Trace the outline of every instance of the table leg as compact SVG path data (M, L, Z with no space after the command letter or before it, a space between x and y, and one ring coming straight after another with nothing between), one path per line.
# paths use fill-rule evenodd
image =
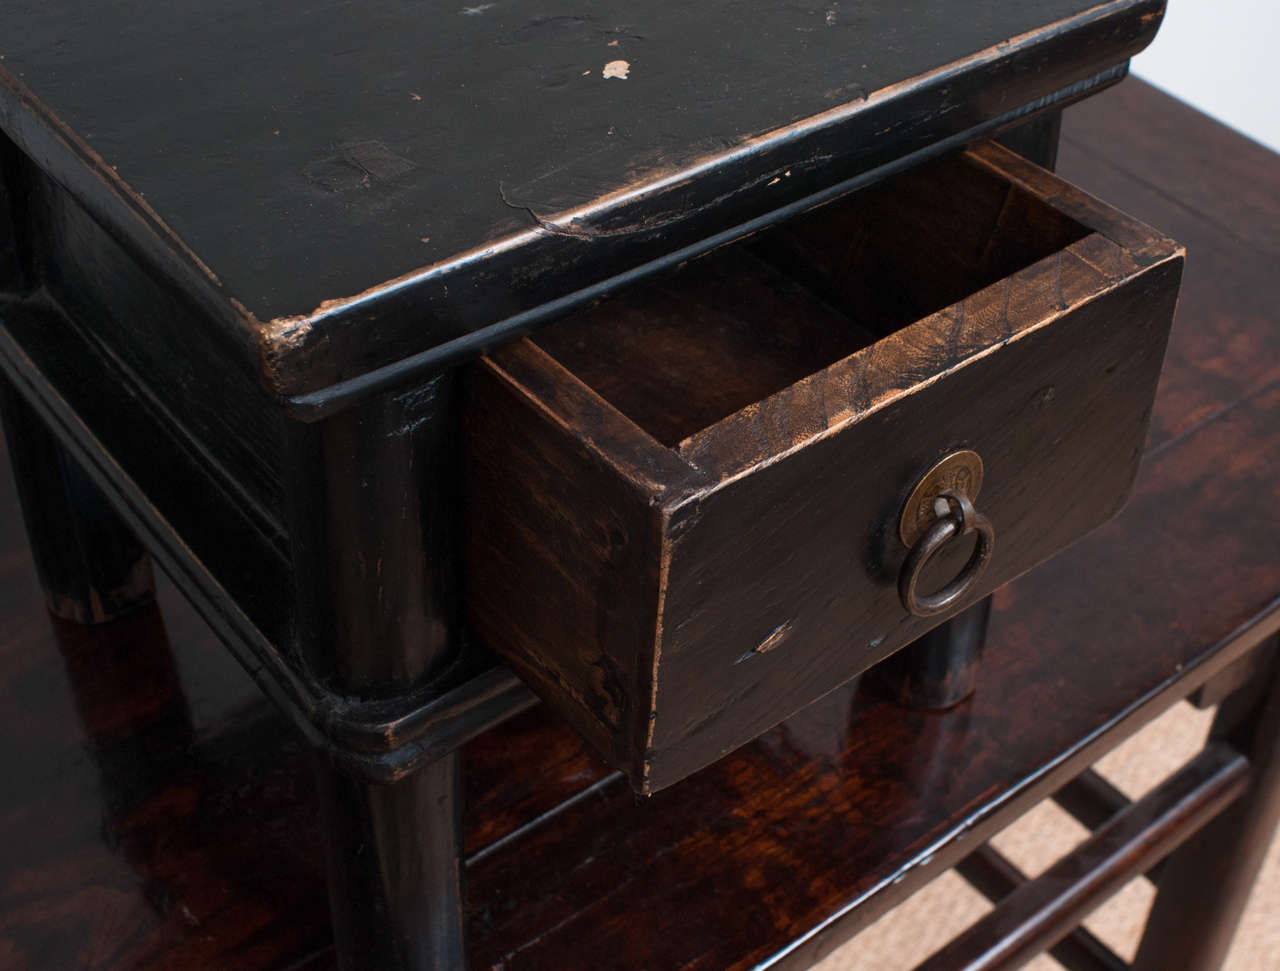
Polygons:
M406 971L459 971L463 966L463 899L461 757L454 752L398 782L385 785L354 779L324 764L318 766L319 789L326 833L330 896L336 945L343 968Z
M989 595L878 664L870 674L871 683L879 693L895 703L910 709L942 709L958 704L975 690L991 609L991 599Z
M1000 135L997 139L1000 143L1050 171L1055 170L1061 129L1062 108L1042 112L1029 120Z
M154 584L150 555L116 513L111 504L12 385L0 377L0 412L30 545L50 612L67 620L87 625L113 620L154 600Z
M418 388L380 396L313 424L296 423L289 429L288 488L298 611L298 649L311 673L340 695L389 704L422 687L455 660L459 647L456 613L456 410L454 375L443 373ZM325 824L335 942L340 966L351 971L454 971L465 966L463 957L460 758L455 752L390 784L370 782L323 763L318 769L321 810Z
M1280 639L1259 649L1271 653L1265 675L1223 700L1211 731L1211 739L1228 741L1251 762L1251 785L1244 795L1167 859L1161 874L1159 890L1133 967L1137 971L1214 971L1224 962L1238 924L1280 818Z

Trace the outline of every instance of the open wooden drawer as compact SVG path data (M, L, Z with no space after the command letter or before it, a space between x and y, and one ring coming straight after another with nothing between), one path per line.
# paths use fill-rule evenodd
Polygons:
M1119 510L1134 479L1173 312L1183 259L1179 246L993 143L932 163L602 301L490 355L473 368L467 407L467 596L473 628L644 793L685 777L852 678L949 616L1069 544ZM978 453L985 473L971 505L989 521L995 542L980 572L972 555L977 534L951 537L924 567L919 589L937 588L958 574L970 582L953 605L928 617L909 612L900 581L908 551L900 521L912 489L941 458L962 449ZM921 530L960 516L959 503L924 502L915 513ZM949 482L972 494L977 483L963 475Z

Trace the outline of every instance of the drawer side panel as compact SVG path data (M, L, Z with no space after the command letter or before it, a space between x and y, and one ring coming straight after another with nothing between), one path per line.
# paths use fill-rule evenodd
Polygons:
M470 370L465 413L465 521L466 595L471 626L482 642L498 651L534 690L547 700L613 765L634 769L648 726L661 548L660 508L572 428L599 426L590 416L578 413L568 427L557 422L500 368L486 360Z

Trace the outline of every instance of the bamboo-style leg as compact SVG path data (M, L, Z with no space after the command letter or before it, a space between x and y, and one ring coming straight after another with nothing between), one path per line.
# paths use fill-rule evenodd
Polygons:
M390 786L361 781L321 764L319 768L319 789L326 832L330 899L339 958L343 968L407 971L459 971L464 966L462 909L464 889L461 843L462 807L460 757L454 752Z
M455 430L452 374L444 374L415 391L378 397L312 425L290 427L291 533L298 590L298 647L312 673L340 695L389 703L420 686L447 666L456 654L454 503ZM454 752L390 784L370 782L321 761L318 769L322 816L325 822L335 943L340 966L349 971L454 971L463 967L460 757Z

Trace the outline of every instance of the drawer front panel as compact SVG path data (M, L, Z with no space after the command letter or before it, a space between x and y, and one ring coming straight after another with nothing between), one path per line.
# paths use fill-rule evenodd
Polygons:
M985 461L984 485L974 504L995 526L993 561L958 610L1070 544L1119 510L1132 484L1146 431L1181 266L1167 262L1007 345L954 369L944 377L680 509L670 528L673 537L663 617L664 643L655 708L658 714L648 770L655 788L684 777L850 679L937 624L940 618L913 618L898 601L897 578L908 551L898 534L899 515L913 485L940 457L958 448L973 448ZM939 564L939 574L955 575L969 551L960 547Z

